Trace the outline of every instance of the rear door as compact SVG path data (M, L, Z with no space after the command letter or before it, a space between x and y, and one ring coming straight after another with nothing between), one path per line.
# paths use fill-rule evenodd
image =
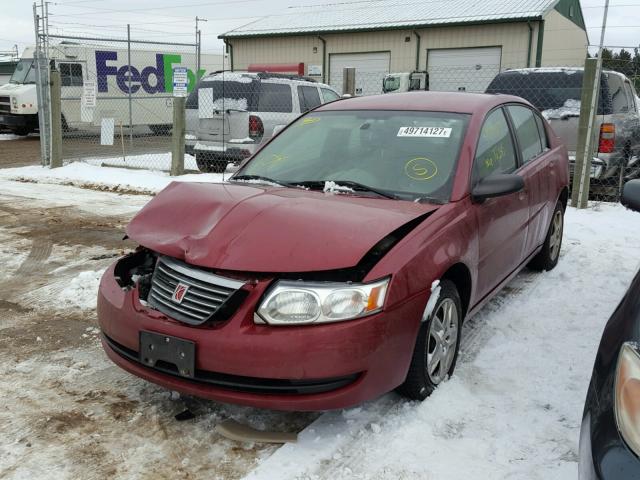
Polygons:
M546 134L540 132L542 121L536 112L524 105L510 105L506 107L515 136L520 165L516 173L523 177L529 205L529 210L527 232L527 239L524 254L525 258L543 243L550 219L552 204L551 198L552 194L550 185L555 185L555 180L551 178L555 173L554 162L550 157Z
M263 141L267 140L273 136L274 128L279 125L287 125L298 116L297 107L294 102L294 95L292 87L292 82L288 81L262 79L260 86L256 114L260 119L263 125L264 131Z
M490 199L475 205L478 229L478 294L482 299L521 264L526 243L529 214L529 204L526 190ZM516 172L518 165L515 143L510 128L502 108L498 108L488 114L481 131L475 156L472 180L472 185L491 175Z
M300 108L300 112L303 113L313 109L322 104L322 102L318 88L314 86L302 85L298 85L297 90Z

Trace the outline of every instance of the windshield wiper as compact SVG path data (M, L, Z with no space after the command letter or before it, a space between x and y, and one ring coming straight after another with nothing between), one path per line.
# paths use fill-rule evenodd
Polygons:
M230 178L229 177L229 181L257 180L285 187L290 187L294 185L281 181L272 179L268 177L259 175L254 175L244 174L242 175L237 175Z
M340 186L348 187L359 192L369 192L385 198L394 199L398 199L398 196L389 192L384 191L350 180L328 180L326 181L314 180L312 181L291 182L292 185L298 185L311 188L322 188L324 189L327 182L333 182L337 188L335 189L338 190Z

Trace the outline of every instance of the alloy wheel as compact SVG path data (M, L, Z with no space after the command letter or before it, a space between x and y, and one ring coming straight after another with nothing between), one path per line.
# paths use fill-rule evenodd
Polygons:
M443 381L451 368L455 355L458 338L459 319L455 302L451 298L446 298L441 301L434 313L430 324L427 341L426 362L427 374L432 383L436 385Z

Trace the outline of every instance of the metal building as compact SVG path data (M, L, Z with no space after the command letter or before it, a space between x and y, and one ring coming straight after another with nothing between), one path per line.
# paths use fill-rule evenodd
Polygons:
M586 56L588 40L579 0L373 0L289 8L280 14L268 16L220 35L225 42L233 70L246 70L253 64L304 64L305 73L342 90L342 67L356 67L356 92L360 94L379 93L383 75L392 72L429 71L431 90L446 90L483 91L496 73L502 70L519 67L582 65Z

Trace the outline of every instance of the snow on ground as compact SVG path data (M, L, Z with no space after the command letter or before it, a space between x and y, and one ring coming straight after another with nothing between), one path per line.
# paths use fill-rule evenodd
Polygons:
M0 141L16 140L25 137L21 137L17 135L11 134L0 134Z
M67 287L63 289L59 296L59 301L66 306L76 307L80 309L90 309L95 307L98 289L101 278L105 269L93 271L83 271L75 277L70 280Z
M68 185L121 192L154 194L161 190L174 181L197 182L220 182L231 174L189 174L176 177L171 177L168 173L160 171L138 170L119 168L106 168L81 162L75 162L59 168L52 169L40 166L33 166L5 169L0 169L0 179L51 184Z
M14 468L12 479L27 475L28 466L40 465L42 477L73 478L89 460L107 476L112 465L119 470L118 478L142 478L175 447L170 439L180 438L178 458L188 458L188 463L174 463L180 475L210 479L212 466L231 461L230 452L240 452L230 469L237 475L260 462L247 479L452 479L473 478L494 479L557 480L577 477L578 433L586 390L602 329L637 269L640 246L640 216L617 205L594 204L587 210L568 209L560 263L554 271L543 273L524 271L464 326L461 353L455 375L424 402L409 402L392 393L354 408L324 413L300 432L299 443L259 450L249 445L222 443L211 433L217 421L230 417L257 427L296 430L314 418L307 415L278 415L269 411L201 402L202 415L192 424L171 422L171 415L183 407L172 405L168 392L122 372L99 355L94 333L72 316L62 326L74 330L80 347L45 356L7 361L0 369L0 378L5 377L6 398L20 396L35 402L35 410L27 402L8 419L11 444L0 442L0 471ZM5 208L13 208L10 198L29 198L29 206L45 205L64 222L63 204L97 216L133 213L147 201L147 197L97 192L49 183L108 186L125 185L133 191L158 191L173 179L161 173L101 168L79 163L53 170L34 167L0 171L0 190ZM101 259L104 248L90 243L81 247L82 255L72 255L74 242L50 249L51 278L66 275L64 283L50 283L47 290L77 296L76 307L95 301L96 279L108 259L82 265L89 259ZM92 410L78 410L82 424L97 423L88 440L96 449L82 450L73 430L58 432L60 400L76 405L99 386L105 392L99 402L91 398ZM25 242L19 226L3 234L17 237L11 245L0 234L2 265L32 273L24 278L38 278L39 263L28 263L38 255L23 253L17 262L9 263ZM101 411L118 400L118 391L124 395L119 421ZM23 292L8 300L46 306L44 293L33 300ZM5 326L4 333L26 319L19 311ZM192 175L187 180L221 181L221 175ZM42 331L34 319L29 332L35 342ZM25 448L26 438L40 441L36 448ZM50 420L36 420L35 427L22 430L37 415ZM101 228L98 220L88 217L90 228ZM37 213L33 213L32 228L40 228ZM53 432L48 445L47 438L36 427ZM111 219L114 231L121 227L117 220ZM85 319L88 310L73 314ZM60 382L66 394L54 390ZM20 281L4 284L18 288ZM52 261L63 255L67 262Z
M625 291L637 268L640 249L640 216L619 206L601 205L582 211L568 209L562 256L556 269L546 273L523 272L478 314L468 321L463 331L462 351L455 375L423 403L404 401L393 393L359 407L325 414L303 431L297 444L284 445L247 477L252 480L294 478L327 479L419 479L458 480L463 478L544 480L577 478L578 435L584 400L600 336L606 321Z

